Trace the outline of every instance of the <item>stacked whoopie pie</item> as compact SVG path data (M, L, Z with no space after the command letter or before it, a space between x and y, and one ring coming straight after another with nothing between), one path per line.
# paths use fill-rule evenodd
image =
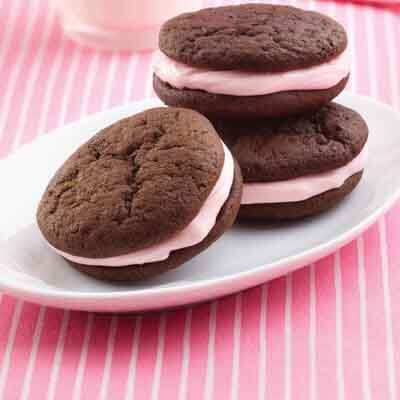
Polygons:
M341 25L327 16L293 7L263 4L247 4L243 5L204 9L198 12L182 14L166 22L160 31L159 42L160 49L154 64L154 90L167 105L194 109L208 117L240 165L244 181L242 202L238 216L247 219L285 220L313 215L333 206L353 190L360 180L366 161L368 129L364 121L358 113L331 101L344 89L350 74L346 32Z

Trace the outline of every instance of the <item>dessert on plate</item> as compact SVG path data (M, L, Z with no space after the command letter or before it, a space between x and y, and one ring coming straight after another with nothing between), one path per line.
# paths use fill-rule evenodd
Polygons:
M79 270L94 277L107 280L130 281L152 276L177 267L201 252L221 236L234 222L240 205L242 186L240 169L208 120L195 111L178 108L154 108L117 122L101 131L83 145L64 163L51 180L40 202L37 212L37 221L44 238L53 249Z
M315 110L328 103L344 89L350 72L346 32L340 24L329 17L316 12L281 5L259 4L244 4L240 5L204 9L196 12L182 14L169 20L162 26L159 36L159 50L154 65L154 89L162 101L168 105L194 109L208 116L224 118L272 118L289 116Z
M304 115L278 120L215 120L214 125L224 141L240 165L244 181L242 203L239 213L240 219L267 220L289 220L314 215L335 205L354 189L360 180L367 160L367 148L368 128L365 122L357 112L335 103L331 103L316 111Z

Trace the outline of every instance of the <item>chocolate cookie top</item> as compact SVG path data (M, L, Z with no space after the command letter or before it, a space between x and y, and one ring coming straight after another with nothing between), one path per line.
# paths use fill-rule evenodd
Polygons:
M367 140L368 134L367 125L359 114L350 109L335 103L330 104L311 114L280 120L242 120L238 121L222 120L213 121L215 128L238 161L241 167L243 176L245 182L264 182L291 179L309 174L319 173L344 166L359 154Z
M218 179L224 160L224 152L220 139L207 119L195 111L177 108L155 108L117 122L101 131L75 152L57 172L50 182L41 200L37 214L38 224L46 239L56 248L70 254L86 257L111 257L142 249L167 239L187 226L197 214Z
M329 61L343 52L347 45L346 33L341 25L329 17L316 12L302 10L294 7L264 4L246 4L204 9L197 12L182 14L166 22L162 27L159 38L159 45L162 52L175 60L192 66L218 70L253 70L269 72L279 72L309 67Z

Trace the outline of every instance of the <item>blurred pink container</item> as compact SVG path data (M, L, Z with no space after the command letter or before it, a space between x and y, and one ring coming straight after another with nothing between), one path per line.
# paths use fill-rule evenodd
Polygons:
M159 30L163 22L172 17L181 13L195 10L201 7L201 0L56 0L64 31L69 37L84 45L103 50L131 50L138 51L154 49L157 47Z

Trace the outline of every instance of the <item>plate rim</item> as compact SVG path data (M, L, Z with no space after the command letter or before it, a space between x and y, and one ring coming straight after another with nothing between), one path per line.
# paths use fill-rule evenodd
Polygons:
M219 287L226 288L220 291L224 295L250 287L254 284L249 282L249 278L254 282L265 273L267 268L275 276L273 272L292 264L295 265L294 270L323 257L346 244L363 232L391 207L400 197L400 187L397 187L377 209L360 222L341 234L330 240L271 263L256 266L244 271L203 280L186 282L179 286L160 286L122 291L75 292L64 288L55 289L44 287L39 288L17 279L9 280L0 278L0 288L5 292L27 298L31 296L37 299L48 299L66 302L80 300L87 300L101 302L127 300L144 299L157 295L159 299L172 293L177 293L177 298L175 304L187 304L179 301L178 297L192 292L205 289L212 290ZM371 103L376 107L382 108L398 117L400 122L400 112L388 105L370 97L356 93L345 91L340 96L338 100L348 97ZM160 104L158 99L147 99L129 103L125 105L114 107L105 111L110 112L129 108L132 105L154 106ZM17 154L27 147L36 144L48 135L42 135L33 141L24 145L4 159L0 161L0 169L4 161L19 155ZM55 133L66 126L71 127L82 122L81 119L51 131ZM101 111L82 118L86 120L93 119L105 113ZM244 282L240 286L240 281ZM147 308L142 306L142 310Z

